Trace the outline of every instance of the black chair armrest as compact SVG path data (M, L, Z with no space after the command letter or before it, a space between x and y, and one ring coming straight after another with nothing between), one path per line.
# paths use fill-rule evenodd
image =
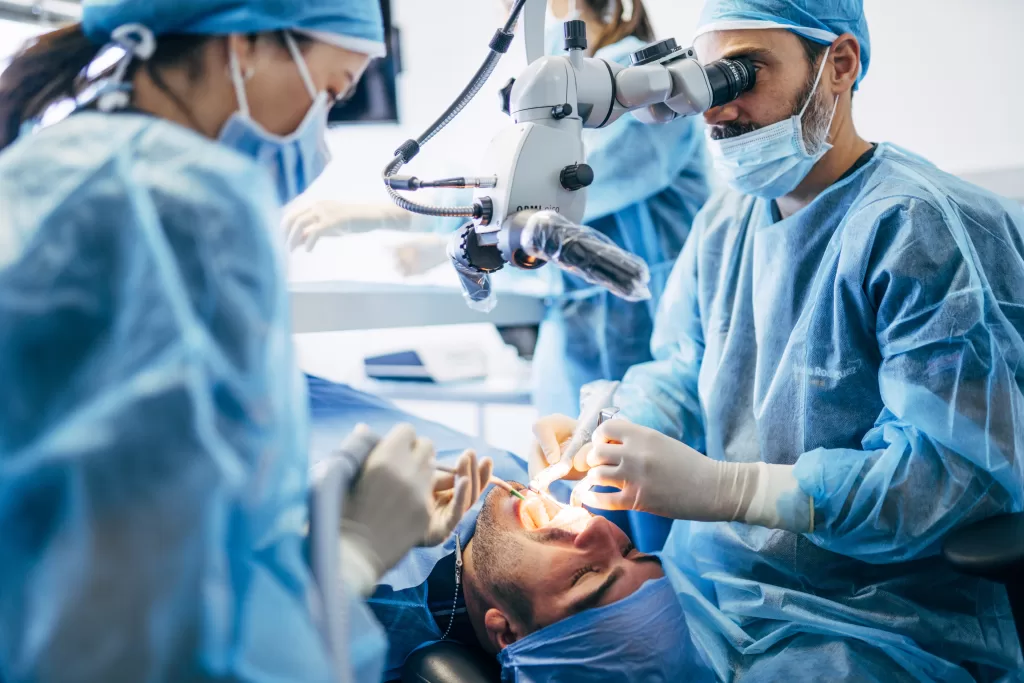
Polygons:
M956 530L947 537L943 545L944 558L958 571L1009 585L1024 584L1024 512L989 518Z
M443 641L419 649L408 657L403 667L401 679L403 683L501 683L501 670L496 658L477 648L470 648L457 642Z

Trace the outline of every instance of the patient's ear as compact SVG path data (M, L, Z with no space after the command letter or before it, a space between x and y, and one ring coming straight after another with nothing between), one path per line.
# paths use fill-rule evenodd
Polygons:
M495 651L499 651L514 643L522 636L508 618L500 609L491 607L484 615L484 624L488 640Z

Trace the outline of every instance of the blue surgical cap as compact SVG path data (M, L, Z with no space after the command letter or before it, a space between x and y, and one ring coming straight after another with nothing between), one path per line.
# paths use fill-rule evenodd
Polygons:
M686 618L669 578L647 581L631 596L606 606L582 612L533 633L503 649L500 654L503 681L511 683L551 683L569 681L576 683L628 683L632 681L671 681L684 680L698 682L715 680L691 640Z
M861 72L857 81L858 85L867 73L870 61L870 35L863 9L863 0L706 0L698 25L697 36L711 31L779 28L786 29L821 44L830 44L841 34L850 33L857 38L861 49Z
M113 31L126 24L142 24L157 36L175 33L206 35L223 35L237 33L258 33L290 29L350 50L375 57L383 56L385 52L383 20L379 0L84 0L82 16L83 30L92 41L103 45L110 42Z

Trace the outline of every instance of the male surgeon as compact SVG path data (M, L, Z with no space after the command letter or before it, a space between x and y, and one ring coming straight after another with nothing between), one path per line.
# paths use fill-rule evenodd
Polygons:
M889 143L872 143L859 137L852 118L853 93L868 73L871 45L861 0L707 0L694 46L703 62L744 55L758 67L756 87L733 102L707 112L709 148L717 170L731 187L704 207L670 280L652 342L655 361L631 368L615 398L624 419L609 421L594 434L594 446L574 458L575 476L587 476L578 499L591 507L645 511L677 519L664 556L699 583L700 596L680 587L680 598L706 600L704 618L690 618L691 629L722 680L981 681L1017 679L1023 663L1005 591L995 584L954 574L937 555L943 539L953 528L981 518L1023 509L1022 452L1024 448L1024 215L1018 206L948 175L920 157ZM567 417L542 419L531 470L560 459L558 445L574 426ZM591 491L594 484L616 487L613 493Z

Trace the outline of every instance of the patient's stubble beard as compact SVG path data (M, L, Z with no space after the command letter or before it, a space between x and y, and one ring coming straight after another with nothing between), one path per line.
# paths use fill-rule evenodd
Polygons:
M508 498L508 493L496 487L488 495L478 518L472 542L476 577L479 585L513 618L529 629L533 629L533 609L529 600L517 585L516 576L523 566L522 540L516 532L501 525L498 515L498 507Z

